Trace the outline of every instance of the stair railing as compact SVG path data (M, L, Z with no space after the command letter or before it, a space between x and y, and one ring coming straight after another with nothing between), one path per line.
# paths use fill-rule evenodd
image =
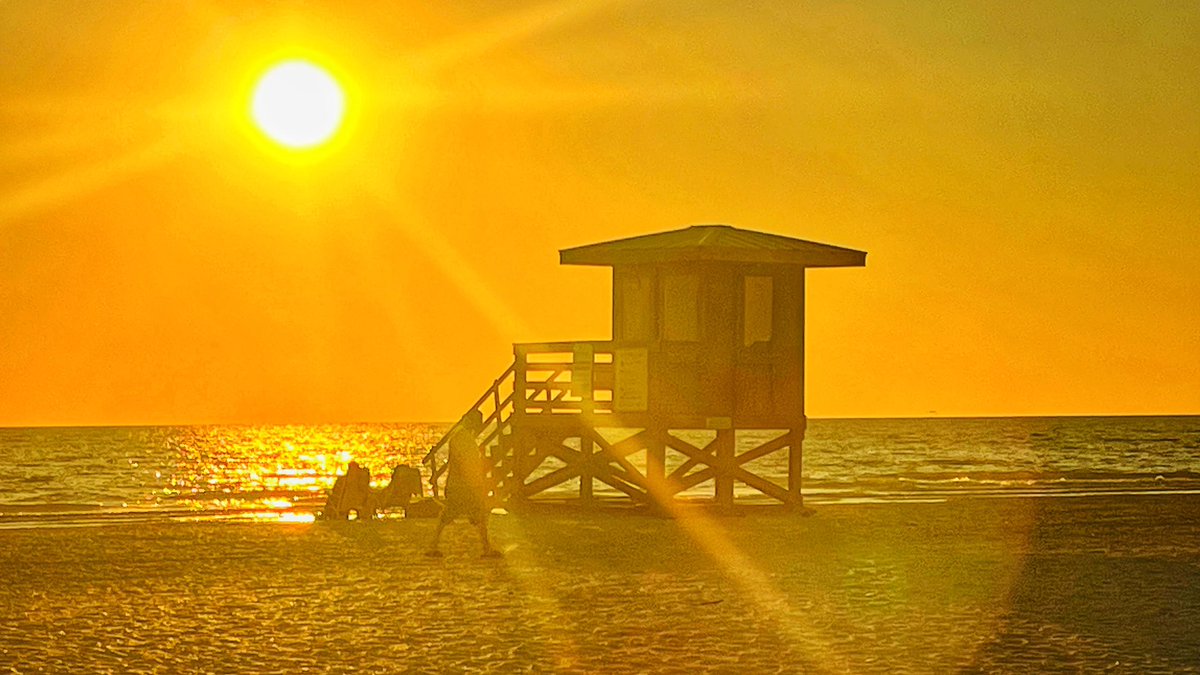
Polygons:
M468 410L478 410L483 417L483 431L478 443L485 451L485 457L488 457L487 449L501 444L502 435L508 430L512 413L513 397L512 387L507 395L500 393L506 384L511 384L515 363L506 369ZM429 450L422 460L429 473L429 481L433 496L439 496L439 480L448 469L448 442L457 427L457 421ZM493 464L501 458L493 458Z

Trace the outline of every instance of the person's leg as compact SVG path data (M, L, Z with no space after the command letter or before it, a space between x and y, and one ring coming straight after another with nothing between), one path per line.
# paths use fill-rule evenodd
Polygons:
M433 538L428 549L426 551L426 555L433 557L439 557L442 555L438 547L441 535L449 519L443 517L438 520Z
M485 512L479 516L475 524L480 536L482 547L482 555L485 557L497 557L500 555L498 551L492 547L489 538L487 524L488 514Z

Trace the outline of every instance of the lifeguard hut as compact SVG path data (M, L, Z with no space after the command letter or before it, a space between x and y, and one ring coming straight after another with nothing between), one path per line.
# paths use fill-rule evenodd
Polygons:
M737 482L785 505L802 505L801 480L805 428L804 385L805 276L808 268L865 266L866 252L722 225L698 226L561 250L560 263L612 267L612 340L514 344L514 361L475 404L486 420L481 440L497 499L510 502L558 497L595 505L601 491L621 499L661 506L702 489L719 505L732 506ZM445 437L425 457L435 494L445 467ZM772 470L754 470L770 455Z

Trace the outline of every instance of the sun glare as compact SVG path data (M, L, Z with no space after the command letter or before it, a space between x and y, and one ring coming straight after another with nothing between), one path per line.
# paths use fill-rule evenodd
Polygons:
M299 150L315 147L330 139L340 127L345 113L345 98L342 88L328 71L310 62L302 60L290 60L272 66L256 83L251 102L251 115L256 126L268 137L283 146Z

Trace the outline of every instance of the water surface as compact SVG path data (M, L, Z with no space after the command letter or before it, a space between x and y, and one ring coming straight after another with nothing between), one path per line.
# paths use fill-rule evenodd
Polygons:
M368 467L377 480L385 479L394 464L415 464L446 430L447 424L409 424L52 428L0 428L0 527L82 524L152 518L305 520L318 511L330 486L351 458ZM938 500L952 497L1065 496L1200 491L1200 416L1173 417L1031 417L1019 418L810 420L804 448L804 489L808 503L829 504L903 500ZM786 485L787 452L780 452L746 465L751 470ZM773 437L773 432L739 432L739 453ZM703 498L713 495L711 480L685 493L684 497ZM698 446L711 439L711 431L680 434ZM756 491L738 485L739 499L755 499ZM668 455L668 470L684 460L682 455ZM644 466L644 456L630 459ZM608 494L598 483L597 494Z

